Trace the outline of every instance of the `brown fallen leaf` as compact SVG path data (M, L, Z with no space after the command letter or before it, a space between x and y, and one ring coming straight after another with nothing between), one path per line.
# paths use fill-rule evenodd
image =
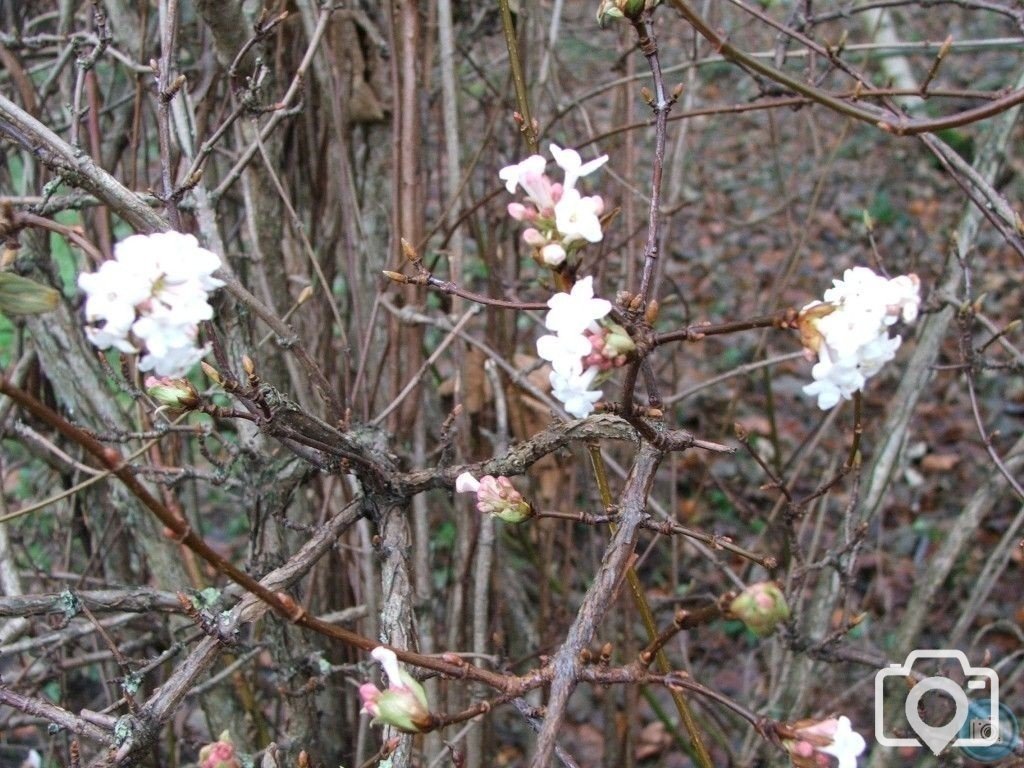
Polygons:
M639 761L651 759L663 753L672 744L672 739L665 726L661 721L654 721L645 726L637 737L635 752L635 758Z
M736 422L747 432L752 434L769 435L771 432L771 424L767 417L759 414L752 414L739 417Z
M950 471L960 462L961 458L958 454L947 453L945 454L928 454L923 457L920 462L920 467L923 472L946 472Z

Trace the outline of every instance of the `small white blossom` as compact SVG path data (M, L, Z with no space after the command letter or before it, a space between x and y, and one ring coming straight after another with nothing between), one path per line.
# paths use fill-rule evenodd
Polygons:
M520 179L527 174L532 174L543 173L547 162L541 155L532 155L519 163L503 167L499 172L499 178L506 182L506 188L509 193L514 193L517 187L520 183Z
M833 740L832 744L818 750L824 753L834 756L838 759L838 768L856 768L857 758L864 752L866 745L864 738L858 733L852 730L852 724L848 717L843 716L838 719L837 726L832 736Z
M499 172L499 178L506 182L507 192L514 193L517 186L521 187L540 210L549 210L553 208L555 191L553 182L543 173L547 162L541 155L533 155L517 164L504 167Z
M839 403L840 399L852 397L852 393L858 390L859 386L850 387L846 385L841 385L830 378L824 377L817 377L812 383L804 386L802 390L806 395L817 398L817 406L822 410L829 410Z
M562 148L551 142L549 149L556 163L566 174L562 185L563 191L573 189L577 180L599 169L608 161L608 155L603 155L584 164L581 157L575 150Z
M157 376L176 377L182 377L196 365L209 351L209 346L197 347L193 344L185 346L169 347L159 356L149 353L143 355L139 362L139 371L153 371Z
M599 215L603 212L603 199L599 196L582 197L577 189L564 189L561 197L555 207L555 225L562 237L562 242L568 244L582 239L592 243L600 242L603 237Z
M837 718L833 717L821 721L805 720L785 727L786 735L782 742L783 747L790 753L792 765L802 768L810 768L832 763L823 756L828 755L836 758L835 768L856 768L858 757L864 752L866 745L864 738L852 729L851 723L848 717L842 716Z
M101 348L115 347L124 352L131 353L137 351L126 337L136 316L135 305L149 298L152 288L151 281L127 265L116 260L110 260L103 263L95 273L84 273L79 276L79 285L86 293L85 312L87 321L91 323L103 323L102 327L92 326L86 330L91 342Z
M810 354L817 353L818 361L812 369L813 382L803 388L804 393L817 398L818 407L824 410L832 408L842 399L851 399L854 393L863 389L867 380L879 372L883 365L893 358L902 341L900 336L889 337L889 327L901 319L908 322L916 318L920 303L918 278L914 275L905 275L890 280L876 274L870 269L858 267L846 270L842 280L833 280L833 287L824 292L824 302L814 301L802 308L798 322L804 343Z
M85 330L88 340L99 349L108 349L113 347L126 354L133 354L139 351L126 336L131 326L131 321L134 317L134 312L132 312L127 328L120 321L114 322L108 319L102 328L87 326Z
M591 385L598 372L598 368L592 366L579 374L563 375L553 370L550 375L550 380L553 395L564 404L566 411L577 418L582 418L593 412L595 403L601 398L602 394L601 390L590 390Z
M592 345L589 339L583 334L561 334L553 335L549 334L539 337L536 343L538 356L550 363L553 370L564 376L577 375L583 371L582 359L592 353Z
M889 288L892 292L889 298L890 304L890 313L898 309L902 320L907 323L914 322L918 316L920 305L920 280L915 274L897 276L889 281Z
M545 326L559 335L578 335L611 311L611 303L605 299L594 298L592 277L588 276L575 283L569 293L558 293L551 297L547 303L550 309L545 320Z
M541 258L544 263L552 267L556 267L562 264L566 259L567 254L564 247L559 243L549 243L541 248Z

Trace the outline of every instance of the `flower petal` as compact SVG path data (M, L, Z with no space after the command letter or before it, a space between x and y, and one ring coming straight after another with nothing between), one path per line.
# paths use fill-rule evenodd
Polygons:
M455 485L456 492L465 493L477 493L480 487L480 481L475 478L470 472L463 472L456 478Z

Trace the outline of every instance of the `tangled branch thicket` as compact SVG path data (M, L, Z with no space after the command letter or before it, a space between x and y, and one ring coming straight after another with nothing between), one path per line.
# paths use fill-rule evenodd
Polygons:
M0 2L0 765L595 766L974 765L970 753L886 749L872 738L874 673L919 648L955 648L999 673L1002 701L1022 716L1022 11L1016 2ZM923 292L882 357L858 347L858 369L814 375L840 403L801 390L842 342L810 305L851 267L867 267ZM99 268L131 234L192 233L222 264L176 327L168 261L145 294L120 307L128 314L116 347L98 352L95 308L126 287ZM149 354L173 332L207 355L186 381L144 383L149 364L129 353L150 320ZM886 731L909 735L901 703L913 683L885 692ZM555 185L524 157L553 155L566 177ZM390 666L384 691L369 652Z

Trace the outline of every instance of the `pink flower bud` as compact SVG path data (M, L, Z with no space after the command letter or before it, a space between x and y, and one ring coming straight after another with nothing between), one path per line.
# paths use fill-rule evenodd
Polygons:
M552 209L554 204L553 191L555 186L547 175L529 170L520 180L520 184L527 193L529 200L534 203L541 212Z
M503 476L496 477L486 476L480 479L480 488L477 494L477 507L481 512L495 516L509 523L521 523L533 515L532 507L525 501L520 492L516 490L509 479Z
M540 231L534 228L528 228L522 232L522 239L526 244L536 248L543 248L549 241Z
M536 210L521 203L513 202L508 205L507 210L510 217L517 221L529 221L535 219L537 215Z
M628 354L634 351L636 347L628 333L620 326L611 322L607 327L596 330L589 330L584 334L591 345L592 353L584 358L583 367L596 367L603 372L625 365L628 359Z
M470 472L464 472L457 477L455 485L457 492L476 493L477 509L482 512L499 518L508 523L518 523L524 521L533 515L532 507L514 487L509 479L503 476L495 477L488 475L477 480Z
M433 719L430 713L425 692L421 684L408 673L400 668L394 652L387 648L378 647L370 654L382 665L389 682L388 688L382 691L371 683L364 683L359 688L359 693L363 706L363 711L373 716L371 723L388 725L408 733L419 733L431 726Z
M772 582L761 582L750 586L730 603L730 612L738 618L755 634L762 637L772 634L778 624L789 617L789 609L784 596L778 586Z
M363 711L373 716L372 725L388 725L406 733L418 733L429 727L432 719L429 712L413 690L405 688L390 688L382 692L370 683L360 686L359 690L363 703Z
M613 366L611 361L600 352L594 351L583 359L582 364L585 369L590 368L594 368L603 373L610 370Z
M200 768L240 768L241 764L236 754L229 732L224 730L220 736L218 741L203 747L199 754L199 762Z
M552 184L551 189L551 194L552 204L551 208L546 211L548 213L552 213L554 209L554 205L560 200L564 192L564 188L562 184L557 182Z
M377 706L377 700L383 692L372 683L367 682L360 685L358 690L362 704L362 710L375 717L379 715L379 710Z

